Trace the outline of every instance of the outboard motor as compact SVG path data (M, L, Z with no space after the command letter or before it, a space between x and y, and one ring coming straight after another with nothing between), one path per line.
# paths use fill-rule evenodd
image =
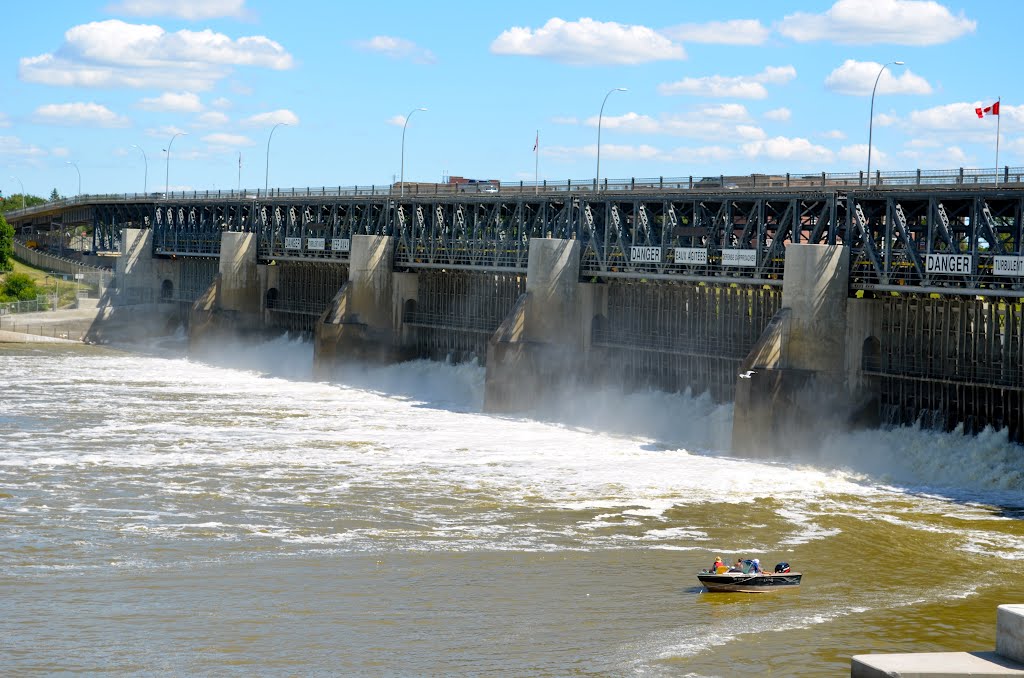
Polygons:
M775 566L774 571L776 573L790 573L791 569L789 563L785 562L780 562Z

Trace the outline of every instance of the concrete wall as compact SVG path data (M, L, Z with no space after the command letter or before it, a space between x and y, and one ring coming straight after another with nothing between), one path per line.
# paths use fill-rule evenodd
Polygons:
M416 299L417 281L415 273L395 273L392 269L394 237L357 235L352 238L350 259L349 280L339 291L321 317L316 327L314 351L314 371L323 377L353 361L387 363L414 358L402 322L402 314L406 301Z
M262 280L257 262L256 235L251 233L223 232L221 242L221 254L217 276L205 292L193 304L190 310L188 327L190 349L197 349L205 342L214 342L225 337L261 336L266 331L263 314L264 300Z
M575 375L582 372L590 346L591 326L595 312L600 312L604 298L600 286L579 282L580 245L578 241L543 238L530 239L526 291L489 341L486 365L485 410L493 412L515 412L534 407L547 395L570 383Z
M125 229L123 233L121 254L116 263L117 292L109 301L116 304L156 303L160 301L164 281L169 281L173 285L177 278L177 263L171 260L153 258L152 229Z
M795 244L787 247L786 252L782 307L744 363L738 376L733 423L733 451L741 454L778 456L812 443L818 435L817 421L823 429L835 430L837 419L845 420L851 407L846 364L836 357L846 355L849 249L843 246L807 245ZM823 420L819 415L823 408L833 415Z

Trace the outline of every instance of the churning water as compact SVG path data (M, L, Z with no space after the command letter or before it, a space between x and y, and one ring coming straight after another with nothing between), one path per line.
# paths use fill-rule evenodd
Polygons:
M306 342L280 341L187 358L181 340L133 348L0 346L0 666L14 673L102 672L143 675L660 675L725 676L748 670L780 676L848 675L852 653L994 648L996 605L1024 602L1017 579L1024 560L1024 450L996 432L973 438L908 429L840 434L781 459L738 459L727 454L732 409L687 394L566 392L523 419L482 414L483 368L422 362L347 372L337 383L311 381L312 349ZM801 589L765 595L703 593L694 575L717 555L789 562L805 575Z

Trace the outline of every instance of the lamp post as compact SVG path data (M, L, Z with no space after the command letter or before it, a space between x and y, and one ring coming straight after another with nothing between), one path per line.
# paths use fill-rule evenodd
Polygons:
M143 194L147 193L148 187L148 160L146 156L145 151L139 146L135 144L130 145L137 149L141 152L144 159L144 189Z
M169 161L171 153L171 147L175 138L182 135L186 135L189 133L183 132L176 132L171 138L166 151L165 174L165 190L164 197L166 198L169 192Z
M78 174L78 191L77 195L81 196L81 174L79 169L76 163L71 161L66 161L66 164L73 166Z
M265 191L268 190L269 178L269 158L270 144L273 134L277 127L282 126L288 126L288 123L280 122L274 125L268 137L266 156Z
M603 110L608 98L612 93L617 91L624 92L629 91L624 88L613 88L607 92L602 103L599 114L597 145L596 185L596 190L600 191L600 156L601 130L603 115Z
M882 74L889 65L896 65L900 66L904 65L904 61L893 61L885 64L881 67L876 78L872 91L869 122L869 138L868 153L867 176L867 187L870 188L871 184L871 159L872 147L873 117L874 101L878 83Z
M410 118L416 111L427 111L427 109L420 107L412 110L406 117L403 126L401 150L400 187L400 195L404 197L404 149L406 129Z
M23 184L20 179L12 175L10 178L16 180L19 184L21 188L21 195L22 209L25 209L25 193Z

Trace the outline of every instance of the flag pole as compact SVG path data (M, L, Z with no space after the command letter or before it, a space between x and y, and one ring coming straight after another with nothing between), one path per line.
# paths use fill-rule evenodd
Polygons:
M999 181L999 147L1000 135L1001 113L1001 109L997 117L997 129L995 171L995 186L998 187ZM1000 108L1001 97L997 97L997 108Z
M536 133L535 142L535 146L534 150L535 154L535 194L539 194L539 128Z

